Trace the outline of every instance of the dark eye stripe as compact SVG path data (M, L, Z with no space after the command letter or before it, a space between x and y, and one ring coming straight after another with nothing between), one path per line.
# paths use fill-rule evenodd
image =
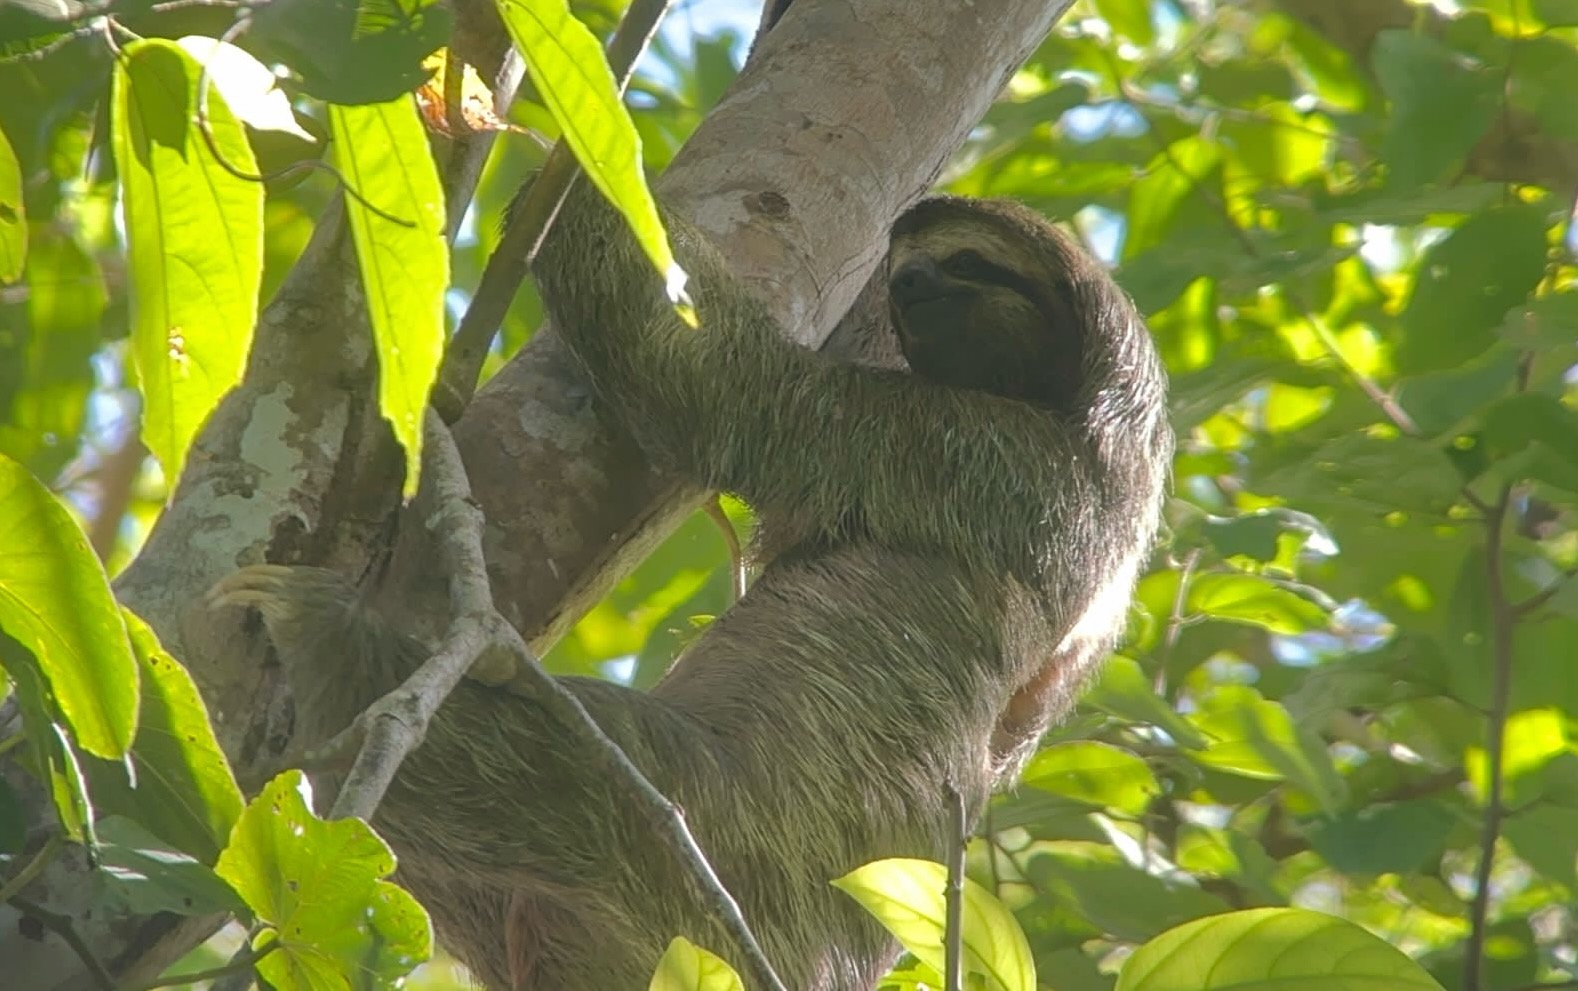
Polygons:
M994 263L973 251L962 251L950 256L942 266L949 274L979 283L998 285L1009 289L1031 300L1039 299L1041 294L1033 281L1012 270Z

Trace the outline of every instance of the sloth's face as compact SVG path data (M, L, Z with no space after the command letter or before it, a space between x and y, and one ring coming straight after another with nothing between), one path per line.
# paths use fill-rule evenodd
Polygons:
M990 215L971 216L966 208L958 207L933 221L896 227L890 251L888 276L892 321L911 369L920 376L953 387L979 390L1066 411L1077 397L1079 375L1081 327L1066 273L1048 273L1043 262L1047 245L1026 243L1025 231L1001 228ZM1069 245L1047 224L1043 230L1055 257Z

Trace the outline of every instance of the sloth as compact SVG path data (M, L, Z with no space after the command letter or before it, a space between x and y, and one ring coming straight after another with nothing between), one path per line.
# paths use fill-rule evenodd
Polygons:
M620 216L584 181L570 195L533 268L550 317L588 378L600 413L636 438L657 468L745 498L760 518L759 576L747 594L709 627L649 693L583 677L563 680L636 765L679 807L779 973L794 991L859 991L870 988L897 956L894 940L829 881L878 858L943 858L958 797L974 817L995 790L1011 782L1049 722L1063 713L1122 632L1135 580L1155 541L1173 442L1165 413L1165 376L1140 315L1099 263L1044 218L1017 203L942 197L923 200L893 226L886 268L891 324L909 371L861 367L792 345L696 230L670 214L664 218L695 291L699 330L680 322ZM744 969L727 935L625 792L576 750L571 731L533 701L467 682L450 697L397 777L374 821L399 855L399 878L430 910L442 940L494 991L644 989L667 942L681 934ZM309 742L332 735L421 664L430 649L372 611L349 583L327 570L265 566L244 569L218 586L217 602L258 608L297 697L298 731Z

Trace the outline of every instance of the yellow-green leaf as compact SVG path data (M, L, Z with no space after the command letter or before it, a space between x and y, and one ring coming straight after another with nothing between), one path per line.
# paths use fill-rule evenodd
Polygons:
M14 282L22 276L26 256L27 229L19 162L4 132L0 129L0 283Z
M130 777L123 762L85 761L95 803L102 815L123 814L168 843L206 865L213 865L245 803L213 731L205 706L187 670L161 646L152 629L134 613L122 609L141 674L141 708L137 732L129 751L135 775Z
M395 870L393 853L365 822L353 818L327 822L314 815L303 798L304 778L294 769L275 777L243 811L214 869L271 930L259 934L255 946L278 940L282 945L257 964L259 973L280 991L391 984L431 954L431 928L426 914L408 893L383 879Z
M90 753L115 760L125 754L135 732L137 719L138 671L126 630L103 569L79 527L62 505L18 463L0 455L0 628L32 652L77 743Z
M1441 985L1399 949L1361 927L1341 919L1302 909L1270 908L1235 912L1191 921L1159 935L1136 950L1123 966L1115 991L1441 991Z
M941 973L944 967L947 871L943 865L924 860L897 858L871 862L830 883L851 896L889 930L911 954ZM984 976L991 987L1003 991L1035 991L1035 968L1026 937L1009 910L985 888L965 878L962 904L964 972Z
M1022 783L1083 803L1112 808L1135 815L1142 813L1155 795L1160 792L1160 786L1148 765L1139 756L1111 745L1094 741L1072 741L1048 746L1035 755L1022 776Z
M257 312L263 253L263 185L228 171L201 137L197 123L199 65L175 43L156 39L128 43L114 71L113 145L123 189L127 235L133 353L143 392L143 437L172 480L179 475L189 446L207 416L244 372ZM222 160L241 173L256 174L257 166L243 129L217 92L208 92L207 125Z
M1266 699L1247 685L1221 685L1200 698L1198 709L1189 719L1211 742L1202 750L1190 751L1187 756L1201 764L1253 779L1288 781L1312 795L1327 812L1338 808L1343 785L1334 768L1327 748L1306 728L1300 727L1280 703Z
M681 937L674 937L659 962L649 986L649 991L743 991L743 982L729 964L719 957Z
M414 98L407 95L385 103L329 107L332 138L331 160L356 195L345 198L379 361L379 404L406 456L404 496L414 496L419 480L423 415L442 355L444 339L444 296L449 280L449 252L444 238L445 210L441 184Z
M682 316L690 312L684 297L685 274L676 263L641 167L641 140L620 96L620 90L594 34L571 14L566 0L497 0L510 34L532 73L535 86L590 180L624 214L647 257L664 277L670 299L681 305Z

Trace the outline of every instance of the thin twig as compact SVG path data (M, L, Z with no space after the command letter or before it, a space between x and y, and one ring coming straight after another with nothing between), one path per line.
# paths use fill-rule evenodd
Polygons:
M1503 772L1506 725L1510 706L1510 695L1514 658L1514 632L1519 617L1507 596L1503 556L1504 531L1512 494L1511 485L1504 485L1486 517L1486 575L1492 638L1492 682L1486 734L1486 770L1488 789L1475 875L1475 886L1470 908L1471 929L1465 945L1464 964L1464 991L1479 991L1483 986L1483 960L1489 922L1489 907L1494 856L1505 814ZM1518 390L1527 388L1531 358L1526 352L1519 363Z
M220 167L233 176L244 181L264 183L309 170L322 171L332 176L347 196L381 219L406 228L416 228L416 221L399 217L387 212L368 200L333 166L319 159L306 159L291 163L270 173L249 173L229 161L218 146L211 129L208 111L208 96L211 89L207 58L200 63L196 120L198 132L209 152ZM215 48L220 44L228 44L251 28L251 5L241 10L236 19L216 41Z
M11 879L0 886L0 904L4 904L23 891L52 863L63 843L63 834L56 832L50 835L44 844L24 866Z
M732 522L724 511L719 497L715 496L703 503L703 509L716 525L724 540L729 558L731 573L731 588L733 602L743 598L747 590L748 578L745 559L739 539Z
M115 983L112 976L87 943L76 930L73 919L67 915L56 913L20 895L12 895L8 903L20 909L28 916L36 919L65 942L89 971L95 984L103 991L115 991Z
M1158 696L1165 698L1167 689L1167 669L1185 622L1188 590L1194 570L1198 563L1201 552L1200 548L1194 548L1186 555L1179 570L1179 579L1164 635L1158 651L1157 666L1153 687Z
M193 972L163 976L125 991L153 991L158 988L192 984L209 981L216 981L239 974L246 974L250 982L252 978L250 972L259 961L283 945L277 936L260 949L251 948L250 942L244 945L243 950L224 965Z
M446 422L455 422L474 394L484 360L513 299L580 170L566 143L561 139L508 217L499 243L490 256L469 305L446 350L434 398ZM634 66L672 0L633 0L608 46L607 57L621 95L630 80Z
M1511 607L1515 616L1519 618L1524 617L1542 607L1558 594L1567 583L1578 577L1578 568L1571 568L1564 571L1558 578L1545 588Z
M482 514L472 501L464 466L447 427L433 410L426 417L423 502L427 507L426 524L437 536L441 561L450 583L451 623L441 647L404 683L371 706L317 755L356 752L356 759L331 811L331 818L372 816L404 758L420 743L429 722L450 691L468 674L491 685L507 684L510 692L533 700L583 739L605 772L625 786L637 805L697 885L700 900L734 938L757 983L773 991L786 991L731 894L724 886L689 829L682 810L661 793L596 722L578 698L542 668L516 630L497 613L487 579Z
M331 810L331 818L357 817L371 819L405 757L417 747L437 709L506 627L493 608L482 548L483 517L474 503L464 467L450 432L431 409L426 416L423 501L428 528L434 533L442 566L450 585L451 622L440 648L398 688L379 699L314 757L356 749L356 758ZM491 673L483 669L478 676L495 684L508 680L508 672Z
M952 804L951 834L949 838L947 872L943 986L946 991L963 991L963 884L966 848L969 832L966 804L962 793L951 783L944 789Z

